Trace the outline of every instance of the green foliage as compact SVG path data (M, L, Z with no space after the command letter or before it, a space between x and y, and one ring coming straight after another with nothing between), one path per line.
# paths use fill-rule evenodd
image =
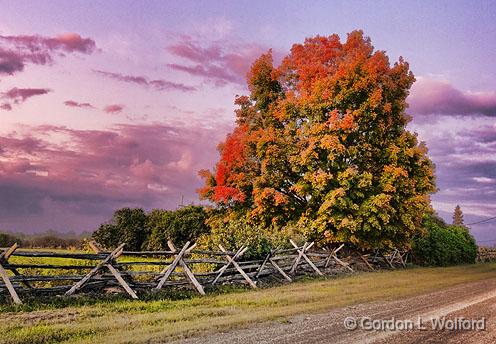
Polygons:
M156 209L147 214L143 209L134 209L126 208L120 209L115 212L111 221L103 224L94 232L92 237L101 245L109 249L115 248L121 243L126 243L126 250L159 250L168 248L167 241L171 240L177 245L182 245L187 241L195 241L201 235L207 233L209 229L205 222L207 217L204 208L200 206L189 206L173 211Z
M447 225L443 220L436 216L430 215L426 215L423 221L423 225L426 231L424 235L416 238L413 243L412 248L415 256L423 265L444 266L468 263L474 263L477 255L477 246L475 241L466 228L462 226Z
M112 249L125 241L127 250L141 250L144 242L148 236L148 231L146 225L147 217L143 209L135 208L137 209L123 208L116 211L113 216L112 220L108 223L101 225L98 230L93 233L93 237L98 243L107 248Z
M295 230L288 227L281 228L273 227L268 228L252 223L240 214L231 213L228 218L223 211L212 211L207 222L211 230L209 234L201 237L198 243L207 248L213 250L219 250L218 244L231 251L236 251L242 246L248 246L249 248L245 253L243 257L246 259L255 259L263 257L272 249L285 247L289 244L288 240L289 236L298 241L300 239Z
M147 227L150 235L145 246L151 250L159 250L168 248L167 241L170 240L177 246L182 246L188 241L195 241L201 235L207 233L209 229L205 222L206 220L206 213L203 207L199 206L189 206L173 211L161 210L157 209L150 212L147 216Z

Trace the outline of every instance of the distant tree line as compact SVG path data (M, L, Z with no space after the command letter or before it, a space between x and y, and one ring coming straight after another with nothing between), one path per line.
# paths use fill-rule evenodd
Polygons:
M26 248L52 248L71 249L69 248L79 249L83 248L85 238L89 237L91 234L86 232L81 234L72 233L63 233L51 230L48 231L34 234L16 233L10 232L0 232L0 247L8 247L16 243L20 246Z

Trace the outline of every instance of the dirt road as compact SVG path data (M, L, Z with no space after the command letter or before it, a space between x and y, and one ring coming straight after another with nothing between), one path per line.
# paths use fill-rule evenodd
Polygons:
M469 283L427 294L402 300L371 303L336 309L327 313L314 315L303 315L279 321L257 325L244 329L197 338L191 338L180 342L189 344L206 343L224 344L243 343L382 343L496 343L496 278L479 282ZM480 320L474 326L483 325L486 330L471 330L431 329L441 324L431 319L449 319L459 324L464 319ZM383 320L393 320L396 325L389 324L389 328L393 327L397 330L365 330L359 327L372 326L371 319L379 323ZM353 317L358 328L354 330L345 329L344 321L348 317ZM401 325L405 327L413 323L413 330L401 330ZM444 327L449 327L450 322L446 322Z

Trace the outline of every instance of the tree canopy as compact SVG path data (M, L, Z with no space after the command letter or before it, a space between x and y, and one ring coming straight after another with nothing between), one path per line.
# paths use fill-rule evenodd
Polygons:
M421 227L422 214L430 207L429 194L435 191L433 167L424 144L418 142L416 135L405 129L410 118L405 112L409 90L415 79L407 63L401 58L392 65L384 51L374 50L370 40L359 30L350 33L344 43L337 35L309 37L303 44L295 44L279 66L274 66L271 50L254 62L247 78L250 95L236 97L236 127L219 146L220 158L213 171L201 170L200 174L205 180L205 186L199 190L200 196L213 202L227 214L234 212L265 228L279 228L290 225L302 228L309 239L327 242L346 242L365 247L379 247L405 244Z

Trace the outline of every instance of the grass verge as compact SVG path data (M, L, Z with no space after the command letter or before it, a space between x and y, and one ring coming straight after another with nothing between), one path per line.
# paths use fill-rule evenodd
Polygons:
M246 326L251 323L280 319L301 313L320 312L349 305L380 300L389 300L416 295L463 283L492 278L496 277L496 263L490 263L442 268L419 268L403 270L367 273L324 279L305 280L286 285L252 291L248 291L237 289L228 293L209 295L205 297L187 297L181 300L170 299L134 301L121 299L113 300L100 300L90 304L79 304L57 303L45 305L24 306L15 312L12 306L0 308L0 343L41 343L54 342L77 343L154 343Z

